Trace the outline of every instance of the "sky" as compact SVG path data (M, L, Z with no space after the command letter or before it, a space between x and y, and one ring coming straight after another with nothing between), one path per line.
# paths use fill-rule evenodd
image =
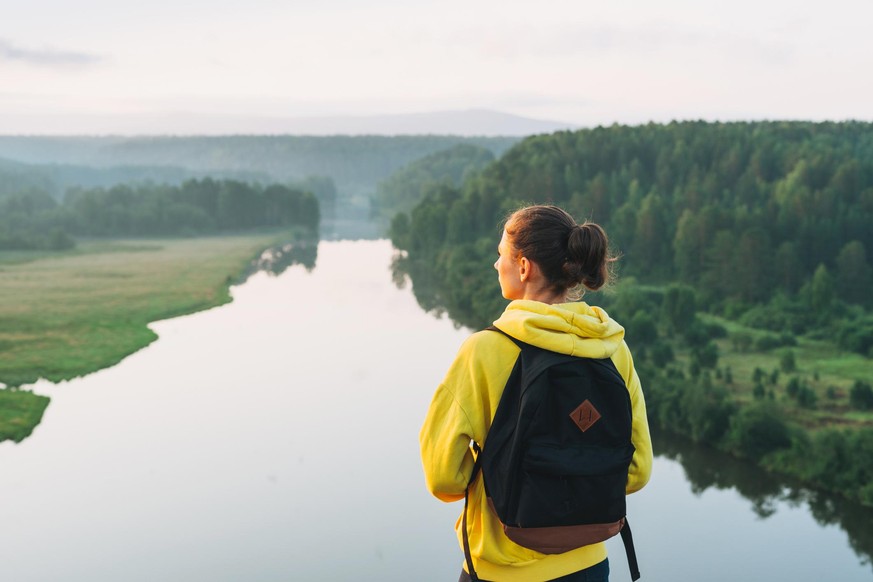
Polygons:
M696 1L480 0L246 0L136 0L0 0L0 133L67 133L105 130L116 119L154 119L188 115L246 117L364 116L480 108L586 126L699 119L727 121L764 119L873 120L873 2L865 0L806 3L777 0Z

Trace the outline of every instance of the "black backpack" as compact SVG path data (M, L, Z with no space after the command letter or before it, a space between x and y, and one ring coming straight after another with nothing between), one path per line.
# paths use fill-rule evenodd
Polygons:
M488 503L503 524L505 535L516 544L547 554L561 553L605 540L621 532L633 580L640 576L626 515L626 481L634 450L631 440L632 409L629 394L623 379L610 359L582 358L553 352L527 344L492 326L487 329L503 333L522 349L504 389L484 447L473 441L476 462L465 495L463 538L466 563L472 580L478 580L470 554L467 527L467 505L469 490L481 467Z

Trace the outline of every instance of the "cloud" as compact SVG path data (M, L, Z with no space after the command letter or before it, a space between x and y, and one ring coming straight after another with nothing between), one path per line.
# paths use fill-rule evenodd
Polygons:
M50 48L34 49L21 48L0 38L0 60L14 61L32 65L53 67L62 66L85 66L95 64L103 59L98 56L79 52L59 50Z

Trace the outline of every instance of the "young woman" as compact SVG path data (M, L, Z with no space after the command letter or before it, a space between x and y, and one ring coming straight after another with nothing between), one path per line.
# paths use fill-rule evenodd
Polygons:
M512 301L494 325L506 334L529 344L556 352L587 358L610 358L625 382L633 408L632 441L635 449L627 480L627 494L641 489L649 479L652 463L652 450L643 394L629 350L623 340L625 330L601 309L574 300L583 287L595 291L608 282L610 257L607 236L601 227L592 223L579 224L566 212L554 206L530 206L516 211L507 219L495 264L502 295ZM516 344L499 332L481 331L467 338L434 396L420 434L421 454L428 488L438 499L448 502L462 500L474 465L470 442L484 443L505 385L520 351ZM543 554L515 544L505 536L501 524L486 500L481 477L471 487L468 514L468 535L474 566L480 579L499 582L532 582L553 580L598 582L608 580L609 567L604 543L593 544L559 554ZM461 517L456 524L459 542L462 538ZM460 580L469 580L465 565Z

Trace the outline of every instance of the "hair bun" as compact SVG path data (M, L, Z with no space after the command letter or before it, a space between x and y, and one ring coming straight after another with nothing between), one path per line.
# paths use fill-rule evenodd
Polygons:
M591 290L597 290L605 284L608 278L608 240L606 234L600 226L594 223L586 222L581 225L577 224L571 231L568 241L568 256L571 262L578 263L580 276L578 281Z
M593 290L603 287L609 277L609 265L613 259L609 258L608 240L602 228L594 223L579 224L565 211L555 206L545 205L535 205L519 209L510 216L505 225L505 231L515 251L536 263L542 270L547 280L556 291L565 292L581 285Z

